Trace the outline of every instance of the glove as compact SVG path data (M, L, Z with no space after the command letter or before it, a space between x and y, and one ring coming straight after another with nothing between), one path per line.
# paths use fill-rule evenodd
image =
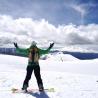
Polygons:
M54 45L54 43L51 43L49 48L52 48Z
M18 47L17 43L14 43L14 45L17 49Z

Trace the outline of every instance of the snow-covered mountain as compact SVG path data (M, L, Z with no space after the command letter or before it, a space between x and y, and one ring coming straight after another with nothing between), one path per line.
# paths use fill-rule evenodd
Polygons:
M27 58L14 56L4 55L0 55L0 98L40 98L98 98L98 83L96 82L98 79L98 59L90 60L79 60L71 56L71 55L58 54L53 56L53 55L49 58L45 60L40 60L40 64L42 77L44 83L44 87L47 88L51 88L52 86L55 90L55 92L46 92L42 93L36 92L31 94L17 93L11 93L10 89L14 87L21 88L22 86L22 84L25 77L26 72L26 68L28 60ZM37 88L37 84L34 75L32 75L32 77L30 81L30 87L28 88ZM63 60L64 58L63 62L58 58L62 57ZM72 60L69 60L70 59Z

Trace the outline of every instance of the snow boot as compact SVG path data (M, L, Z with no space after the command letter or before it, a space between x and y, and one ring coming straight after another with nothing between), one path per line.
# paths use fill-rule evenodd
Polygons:
M22 88L23 91L24 89L27 93L27 89L28 85L26 84L24 84Z
M42 84L39 84L39 90L40 92L44 91L44 88Z

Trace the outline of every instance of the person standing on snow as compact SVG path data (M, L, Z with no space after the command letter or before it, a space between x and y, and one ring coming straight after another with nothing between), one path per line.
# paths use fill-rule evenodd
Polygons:
M26 70L27 70L26 76L24 81L23 84L22 90L26 90L27 92L27 88L29 85L29 81L31 78L31 76L34 69L34 74L37 80L38 88L39 86L39 91L43 91L44 90L43 83L41 77L40 71L39 60L40 56L44 54L47 54L54 45L54 43L50 44L49 48L45 50L43 50L37 47L36 44L38 44L34 41L33 41L30 47L31 48L23 49L18 47L17 43L14 43L14 45L16 48L16 52L24 56L28 57L28 65Z

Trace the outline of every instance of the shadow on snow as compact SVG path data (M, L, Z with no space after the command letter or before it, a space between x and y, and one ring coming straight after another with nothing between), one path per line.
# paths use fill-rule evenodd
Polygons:
M49 98L49 96L45 93L47 92L37 92L33 93L29 92L27 93L35 97L36 98Z

